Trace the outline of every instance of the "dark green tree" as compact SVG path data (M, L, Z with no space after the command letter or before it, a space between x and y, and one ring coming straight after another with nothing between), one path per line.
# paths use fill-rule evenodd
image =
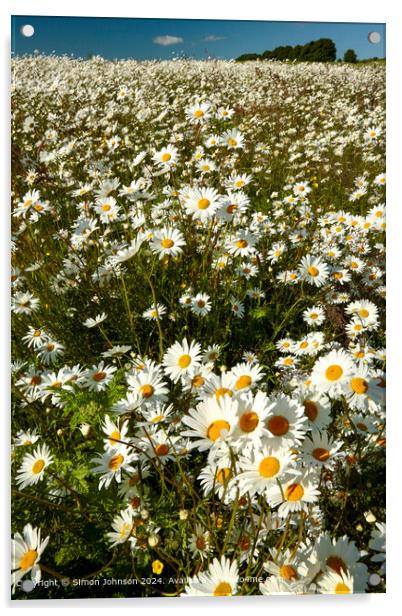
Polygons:
M344 54L343 61L344 59L344 62L352 63L356 63L357 61L357 56L354 50L352 49L348 49Z
M246 53L248 54L243 54L237 58L236 57L236 61L241 62L253 60L261 59L261 57L259 54L253 53Z

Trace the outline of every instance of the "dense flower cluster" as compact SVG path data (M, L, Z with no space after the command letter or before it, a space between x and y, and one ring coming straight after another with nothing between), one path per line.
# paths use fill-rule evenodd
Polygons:
M70 566L80 559L73 533L84 523L94 528L93 570L115 550L108 572L136 576L158 574L159 586L138 586L142 594L208 595L366 592L374 589L369 573L384 575L385 517L383 496L370 500L366 487L380 485L385 443L384 258L385 248L384 69L376 64L362 66L208 61L144 62L28 56L13 59L13 258L12 283L15 488L13 586L29 571L34 582L40 580L40 555L49 542L46 554L71 575L81 575ZM26 525L20 500L34 494L32 520L49 537L41 543L39 530ZM55 520L66 518L73 517L64 534Z

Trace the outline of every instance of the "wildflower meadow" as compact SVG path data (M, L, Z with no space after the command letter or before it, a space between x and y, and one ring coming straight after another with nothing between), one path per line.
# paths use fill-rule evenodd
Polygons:
M162 597L385 592L385 62L355 63L197 60L153 61L82 59L35 54L12 59L12 598L19 599L106 597Z

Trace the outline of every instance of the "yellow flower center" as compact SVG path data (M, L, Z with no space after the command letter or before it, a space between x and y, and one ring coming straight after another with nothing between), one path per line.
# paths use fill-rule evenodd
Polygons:
M307 348L308 346L308 342L306 341L302 341L304 342L300 343L300 348L303 349Z
M315 448L312 452L312 456L317 460L321 462L323 462L327 461L330 456L330 452L327 449L323 448Z
M24 553L19 562L19 567L22 571L26 571L31 568L32 568L38 556L38 552L34 549L31 549Z
M230 214L231 214L238 209L238 206L235 204L231 204L226 207L226 212Z
M168 238L161 240L161 244L163 248L168 249L172 248L174 245L174 241Z
M116 454L110 459L109 464L109 469L113 471L117 471L119 467L120 467L124 460L124 456L121 454Z
M338 594L350 594L351 592L350 588L345 584L343 583L338 583L335 588L335 593Z
M330 381L335 381L339 380L342 376L343 374L343 370L341 366L334 364L335 365L331 365L326 369L325 373L325 377Z
M235 182L235 186L238 188L241 188L245 184L244 180L238 180Z
M148 398L152 396L154 392L155 391L153 386L150 384L145 384L140 387L140 391L142 395L144 398Z
M113 442L120 441L121 439L121 434L118 430L114 430L110 435L108 440L113 443Z
M196 118L200 118L204 116L204 112L200 109L199 109L195 111L194 110L194 115Z
M124 522L120 529L119 534L121 538L122 538L126 537L131 530L132 527L131 524L130 524L126 522L125 524Z
M35 330L33 334L34 337L39 337L41 334L41 330Z
M226 468L219 469L219 470L216 475L216 481L223 485L225 483L229 480L232 474L232 473L230 468L224 467Z
M259 418L256 412L250 410L243 413L240 418L239 423L240 429L244 432L249 433L255 430L259 422Z
M251 385L252 381L251 377L247 375L241 375L236 382L235 386L237 390L243 389L248 387Z
M155 451L158 456L163 456L167 455L169 451L169 447L167 444L163 443L164 444L159 444L155 447Z
M102 371L98 372L93 375L93 380L96 380L94 381L99 382L105 379L106 375L106 373Z
M258 470L260 475L265 478L272 478L278 473L280 468L280 464L279 460L275 457L267 456L261 460Z
M228 145L232 146L236 146L237 144L237 140L233 138L229 138L227 142L228 144Z
M268 428L271 433L276 436L281 436L287 433L289 429L289 421L285 417L281 416L274 416L269 419L268 424Z
M155 423L154 424L158 423L164 419L166 417L163 415L157 415L151 419L151 423Z
M238 545L242 551L246 551L250 548L251 544L251 541L249 536L245 535L241 537L241 538Z
M210 204L210 202L208 199L204 198L203 198L198 201L198 208L202 210L204 210L208 208Z
M289 485L286 489L285 493L285 497L287 501L300 501L304 494L304 489L302 485L298 483L296 483Z
M207 430L207 436L211 441L215 442L221 435L222 430L230 431L230 424L225 420L216 420L210 424Z
M206 547L206 542L204 537L202 536L198 536L195 542L196 547L200 550L204 550Z
M203 300L198 300L197 302L197 306L200 308L204 308L205 306L205 301Z
M204 384L205 380L201 375L196 375L192 380L191 385L192 383L192 386L197 388L202 386Z
M227 582L220 582L216 587L212 594L215 596L231 596L232 594L232 589L231 585Z
M167 152L165 153L161 156L161 161L164 162L168 162L171 158L171 154Z
M310 318L313 320L316 320L318 318L318 314L314 312L310 314Z
M248 242L244 239L241 239L236 241L236 247L240 249L246 248L248 246Z
M45 465L45 460L41 459L37 459L39 460L36 460L32 467L32 471L35 475L40 473L44 467Z
M183 369L187 368L190 365L191 361L191 356L187 354L184 354L179 357L178 362L179 367Z
M305 414L308 418L310 421L314 422L318 415L318 408L315 402L314 402L310 400L305 400L304 402Z
M367 392L369 386L367 382L364 378L360 377L355 377L351 379L350 385L353 391L358 394L363 394Z
M215 395L216 399L218 399L226 394L230 396L231 397L233 396L233 392L230 389L222 387L220 388L219 388L215 391Z
M369 311L366 309L361 309L358 313L361 318L367 318L369 315Z
M313 277L314 277L318 276L319 272L319 271L315 266L311 266L307 268L307 272Z
M106 212L111 210L111 205L109 204L103 204L101 207L102 211Z
M290 565L282 565L279 570L279 574L283 579L288 580L292 580L297 578L297 573L294 567Z

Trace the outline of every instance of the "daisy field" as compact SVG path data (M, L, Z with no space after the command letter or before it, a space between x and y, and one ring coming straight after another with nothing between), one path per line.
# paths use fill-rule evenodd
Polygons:
M12 59L12 597L24 600L23 580L33 581L29 598L208 596L385 592L385 64L205 60L152 61L85 59L35 54Z

